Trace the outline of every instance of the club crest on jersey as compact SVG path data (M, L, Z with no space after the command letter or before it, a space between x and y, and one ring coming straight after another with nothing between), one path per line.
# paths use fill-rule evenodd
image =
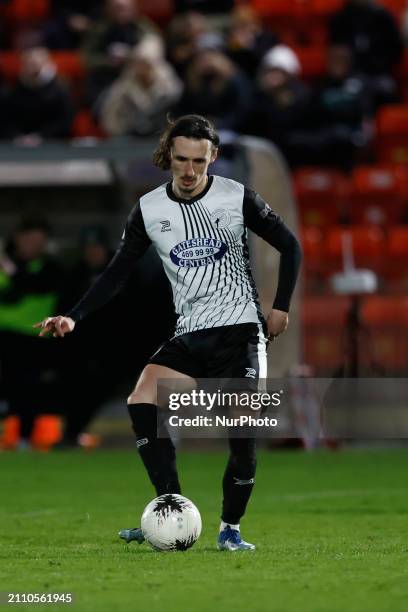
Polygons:
M223 209L216 209L211 215L211 220L212 224L216 226L217 229L222 229L227 227L230 225L231 219L229 212Z
M215 238L193 238L179 243L170 250L170 257L173 263L181 267L196 267L205 266L213 264L224 256L228 249L227 244L220 240Z
M160 221L161 227L161 232L164 232L171 231L170 222L169 220L162 220L164 221Z

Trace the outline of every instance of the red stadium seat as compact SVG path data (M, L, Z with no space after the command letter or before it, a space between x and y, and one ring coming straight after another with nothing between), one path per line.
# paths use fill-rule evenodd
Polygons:
M406 0L379 0L379 4L385 7L396 19L398 22L403 16L404 12L406 8Z
M72 81L82 80L85 74L85 70L81 55L79 52L71 51L59 51L52 53L52 57L56 65L60 75Z
M140 13L149 18L156 23L160 25L166 25L172 16L174 12L174 4L173 0L138 0L138 5Z
M301 220L302 224L323 227L330 225L336 224L343 215L348 200L350 184L347 178L339 172L322 168L317 168L307 167L296 170L294 174L294 187L299 206Z
M323 46L318 46L302 47L298 46L293 48L297 55L301 65L302 70L301 75L303 79L314 79L323 75L326 70L326 48Z
M375 223L383 225L396 223L403 218L405 205L408 201L408 169L403 166L360 166L355 169L352 176L352 190L350 195L351 203L351 222L359 224Z
M74 51L58 51L51 54L56 65L59 75L64 77L71 81L79 81L83 79L85 72L81 54ZM20 52L16 51L8 51L0 53L0 72L4 75L5 79L12 81L16 80L20 70Z
M94 120L91 114L88 110L84 109L77 113L74 119L72 127L72 136L78 138L85 138L89 137L94 138L103 138L107 136Z
M406 371L408 364L408 296L397 297L393 296L370 296L365 299L361 312L362 322L370 332L371 358L382 366L388 372L400 374Z
M397 281L393 290L404 291L408 290L408 226L397 226L389 230L387 240L386 263L386 267L385 274L388 281Z
M371 269L378 273L383 270L385 257L385 237L383 231L379 227L373 226L351 226L347 228L343 227L334 227L328 230L325 237L324 246L324 252L329 273L343 268L343 246L345 240L350 239L355 263L356 267Z
M0 71L3 77L7 80L12 82L16 80L20 70L20 52L13 51L0 52Z
M309 0L311 10L313 15L320 16L329 17L335 12L339 11L345 4L345 0Z
M406 105L389 105L385 106L378 111L376 119L377 130L376 143L376 149L379 159L384 162L401 163L408 163L408 104Z
M323 297L308 297L303 300L301 314L302 320L303 358L304 362L313 366L317 370L317 374L329 374L343 362L345 349L344 338L344 329L347 313L350 307L350 301L349 297L325 296Z
M319 288L319 284L322 280L322 274L323 270L322 261L323 239L321 230L315 227L309 226L302 226L301 228L300 235L303 253L303 268L305 273L304 284L303 288L306 294L316 292Z
M308 3L303 0L252 0L251 5L256 12L262 17L277 18L294 18L298 15L303 15L308 8Z
M18 22L40 22L46 20L50 13L50 4L49 0L13 0L6 8L5 15L8 20Z

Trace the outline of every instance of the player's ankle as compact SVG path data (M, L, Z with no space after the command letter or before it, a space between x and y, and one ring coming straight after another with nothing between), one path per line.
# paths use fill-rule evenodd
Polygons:
M235 530L240 531L240 524L234 524L221 521L219 532L223 531L226 527L228 527Z

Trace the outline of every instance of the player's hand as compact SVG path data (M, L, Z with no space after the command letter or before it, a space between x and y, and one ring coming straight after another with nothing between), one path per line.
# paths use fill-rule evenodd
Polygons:
M40 322L33 325L33 328L41 328L39 335L39 337L42 337L49 333L52 333L53 337L64 337L65 334L72 332L75 326L75 321L69 317L60 316L56 316L47 318Z
M288 313L277 309L272 309L267 318L268 336L269 340L273 340L287 329L289 320L288 317Z

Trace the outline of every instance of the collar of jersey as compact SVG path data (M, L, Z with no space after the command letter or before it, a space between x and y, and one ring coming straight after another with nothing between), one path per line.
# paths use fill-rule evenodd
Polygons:
M209 174L206 187L199 193L194 196L190 199L185 199L177 196L174 192L172 188L172 182L167 183L166 188L167 196L172 200L179 203L189 204L193 204L194 202L203 198L209 190L213 182L213 176Z

